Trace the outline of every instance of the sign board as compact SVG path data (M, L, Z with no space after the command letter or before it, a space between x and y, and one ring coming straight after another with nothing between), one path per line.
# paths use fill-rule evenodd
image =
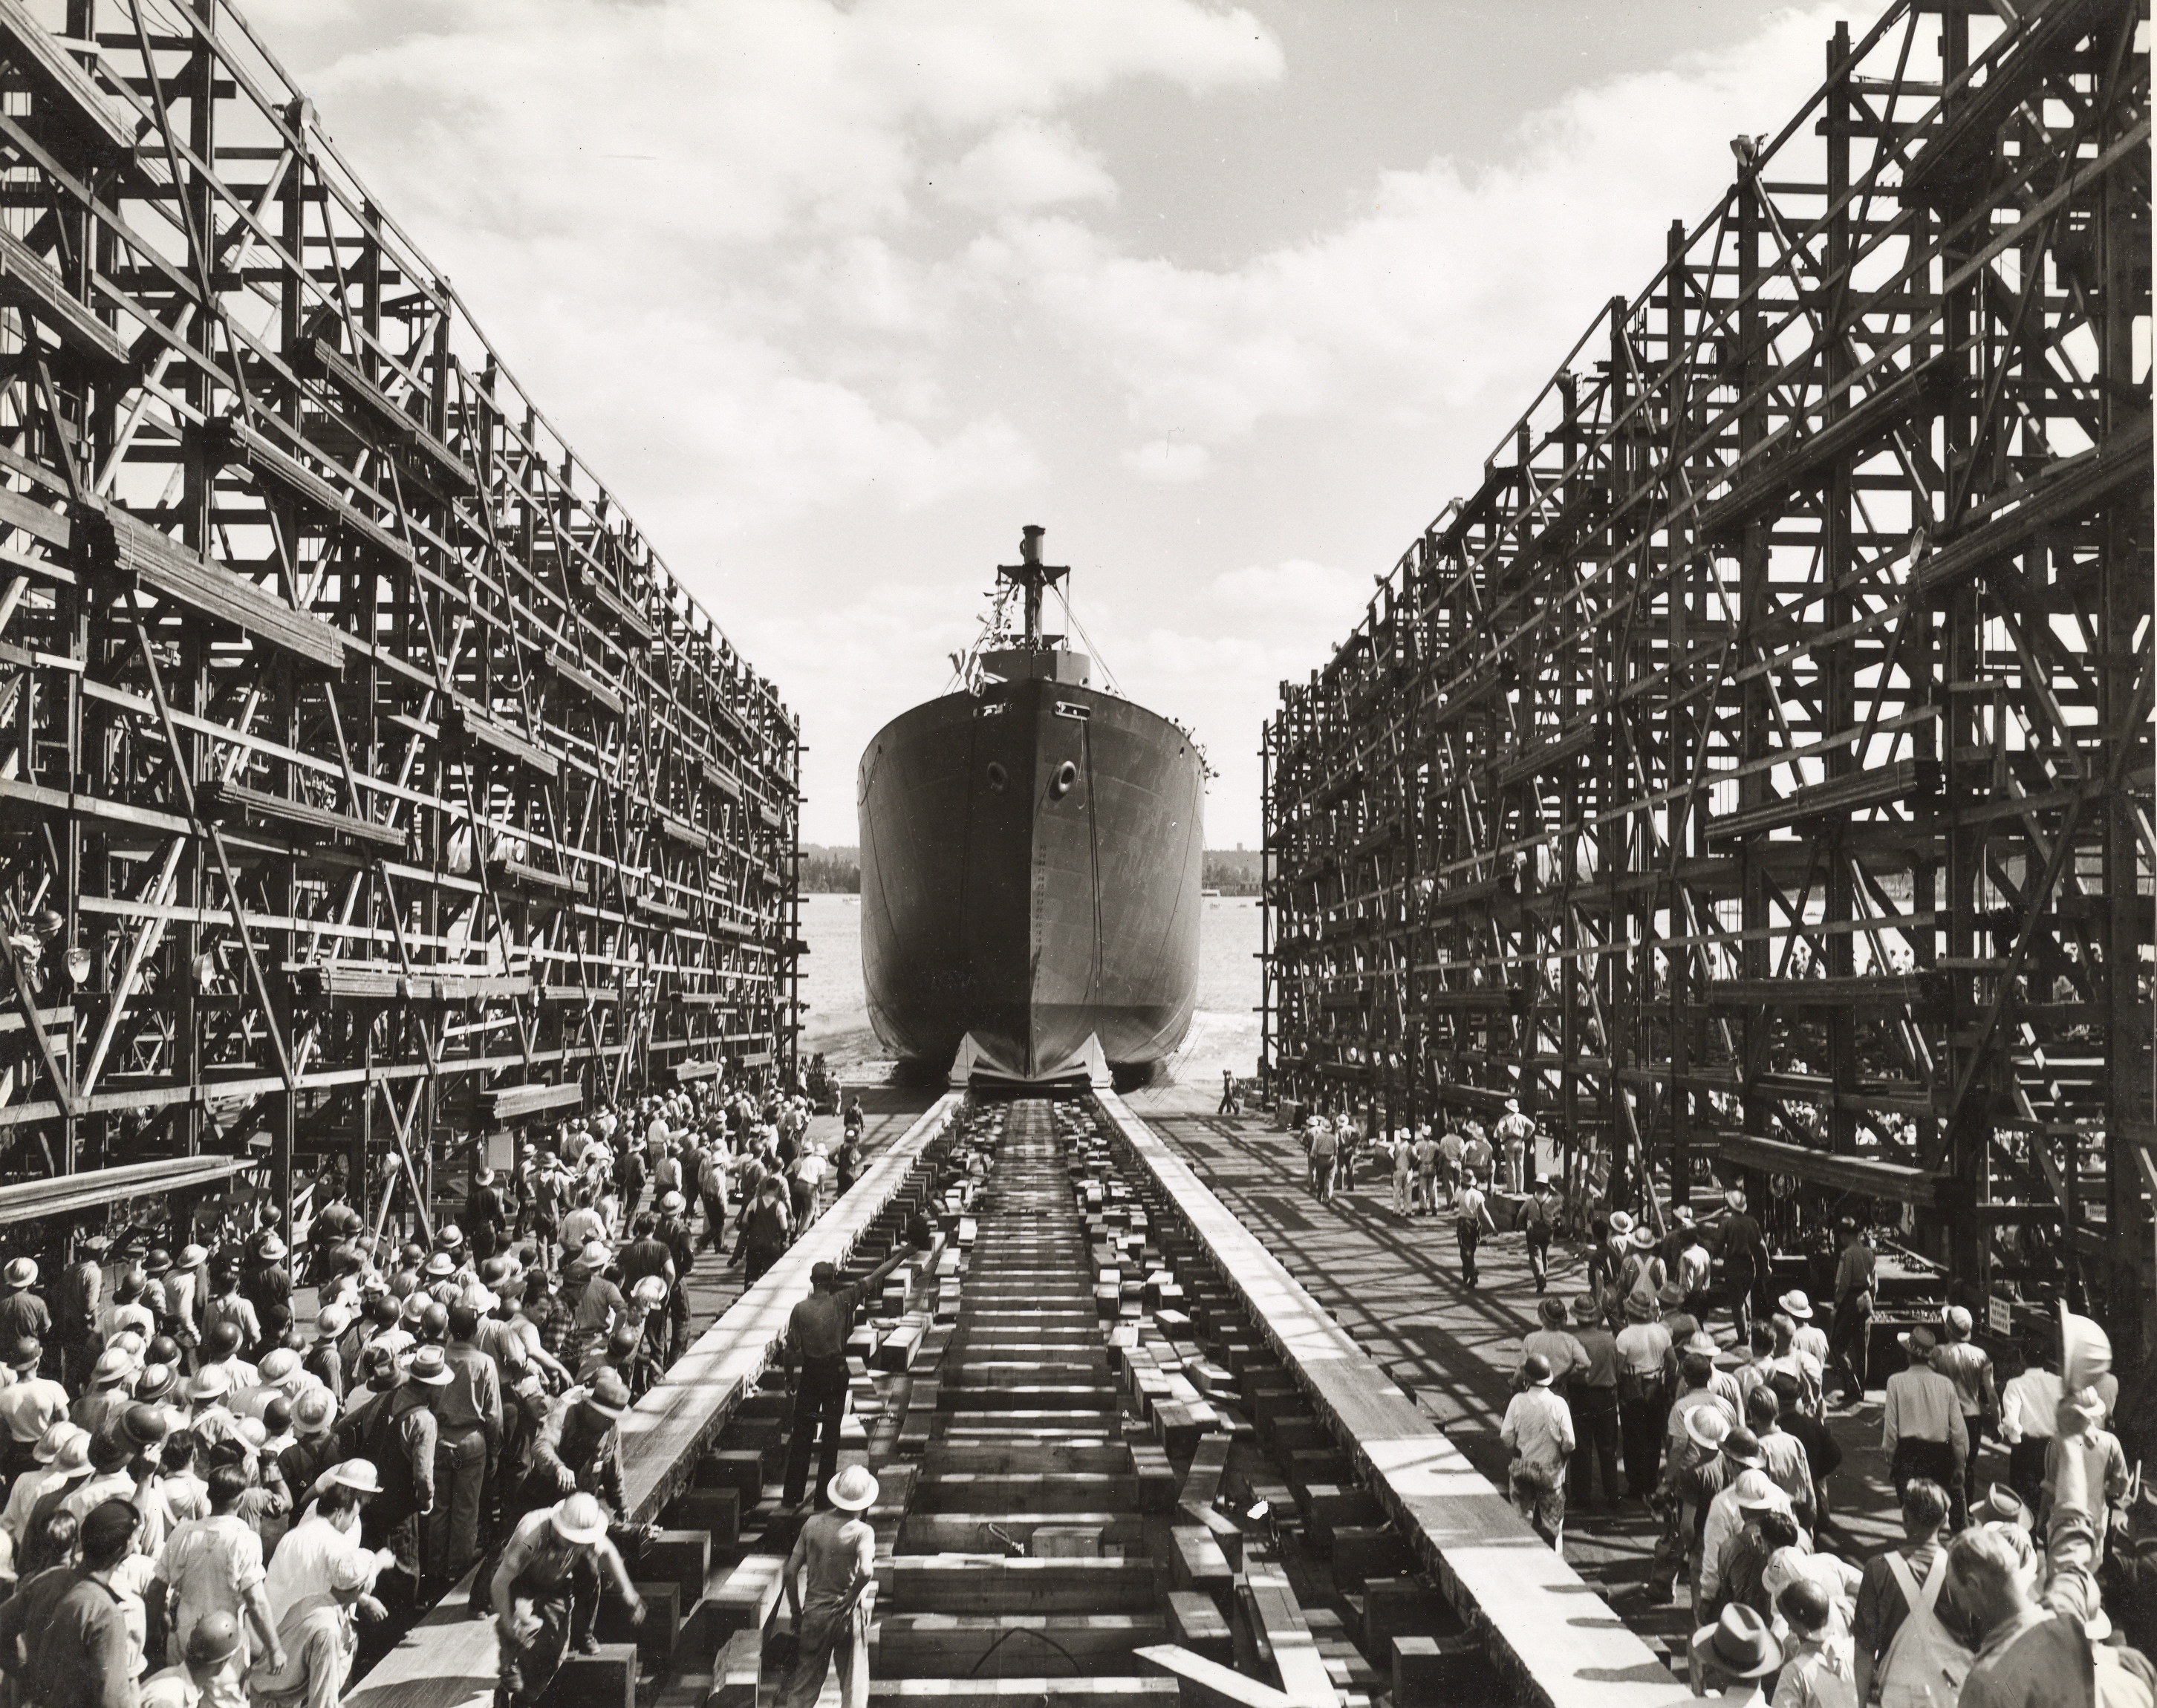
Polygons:
M1990 1296L1988 1300L1988 1325L1992 1335L2001 1336L2011 1336L2013 1330L2012 1308L2010 1300L1996 1296Z

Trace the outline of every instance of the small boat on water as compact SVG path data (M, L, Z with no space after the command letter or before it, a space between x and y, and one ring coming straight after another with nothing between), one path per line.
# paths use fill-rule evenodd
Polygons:
M997 568L1007 594L1023 594L1023 630L998 633L961 663L966 686L903 713L872 739L858 766L862 963L869 1018L879 1040L902 1059L970 1079L1038 1083L1145 1066L1170 1056L1183 1039L1193 1012L1199 949L1204 760L1191 735L1169 719L1090 684L1091 660L1042 628L1042 594L1069 572L1041 562L1042 528L1027 527L1019 564Z

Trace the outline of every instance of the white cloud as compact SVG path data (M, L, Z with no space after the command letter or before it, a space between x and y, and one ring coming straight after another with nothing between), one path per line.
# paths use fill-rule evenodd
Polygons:
M1376 589L1370 576L1300 558L1269 565L1250 565L1215 575L1209 586L1209 603L1214 610L1246 621L1276 622L1305 627L1316 624L1323 633L1343 632L1360 618Z
M1066 125L1050 126L1028 116L1006 123L968 152L936 186L947 198L960 206L991 214L1032 209L1068 202L1114 202L1118 188L1096 153L1080 144Z
M1578 91L1524 122L1506 163L1474 172L1443 157L1415 171L1385 172L1372 185L1367 212L1307 240L1257 254L1236 266L1207 270L1128 250L1099 231L1063 215L1013 221L975 243L968 260L986 280L1032 304L1120 390L1136 432L1146 440L1167 433L1215 450L1248 437L1266 420L1362 414L1415 427L1495 396L1526 396L1609 294L1639 288L1660 266L1669 217L1695 218L1730 181L1729 135L1776 124L1816 82L1826 13L1784 13L1743 46Z

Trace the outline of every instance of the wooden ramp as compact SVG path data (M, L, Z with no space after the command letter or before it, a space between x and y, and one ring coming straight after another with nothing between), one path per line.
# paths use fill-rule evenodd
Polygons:
M1382 1508L1521 1700L1556 1708L1676 1708L1695 1699L1598 1593L1537 1536L1506 1497L1480 1474L1175 1153L1112 1093L1097 1093L1098 1104L1194 1235L1324 1427L1332 1448L1363 1476Z

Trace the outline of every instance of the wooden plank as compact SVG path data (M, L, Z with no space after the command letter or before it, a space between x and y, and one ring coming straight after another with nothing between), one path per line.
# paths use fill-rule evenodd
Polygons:
M1176 1644L1156 1644L1134 1649L1133 1657L1158 1667L1197 1689L1200 1700L1237 1705L1237 1708L1314 1708L1311 1703L1248 1678L1229 1668ZM1329 1705L1337 1700L1330 1691L1324 1701Z
M698 1455L720 1431L740 1400L782 1348L792 1305L807 1293L809 1272L818 1261L844 1264L862 1233L898 1193L927 1145L948 1125L962 1098L948 1093L872 1162L851 1191L809 1227L754 1287L747 1290L620 1421L625 1500L632 1523L651 1522L692 1473Z
M197 613L225 623L308 664L334 672L341 670L347 642L344 634L310 612L300 611L247 578L197 554L179 543L113 505L86 519L82 529L88 559L101 571L137 584Z
M18 0L0 0L0 48L12 66L38 93L41 117L59 117L65 132L107 165L130 158L135 147L131 125L49 29ZM48 142L59 143L61 138L47 137Z
M1671 1708L1691 1699L1683 1686L1585 1581L1537 1536L1506 1496L1490 1484L1176 1154L1110 1092L1095 1096L1130 1150L1172 1203L1283 1364L1355 1458L1391 1520L1406 1534L1465 1623L1482 1632L1495 1665L1522 1699L1552 1708Z

